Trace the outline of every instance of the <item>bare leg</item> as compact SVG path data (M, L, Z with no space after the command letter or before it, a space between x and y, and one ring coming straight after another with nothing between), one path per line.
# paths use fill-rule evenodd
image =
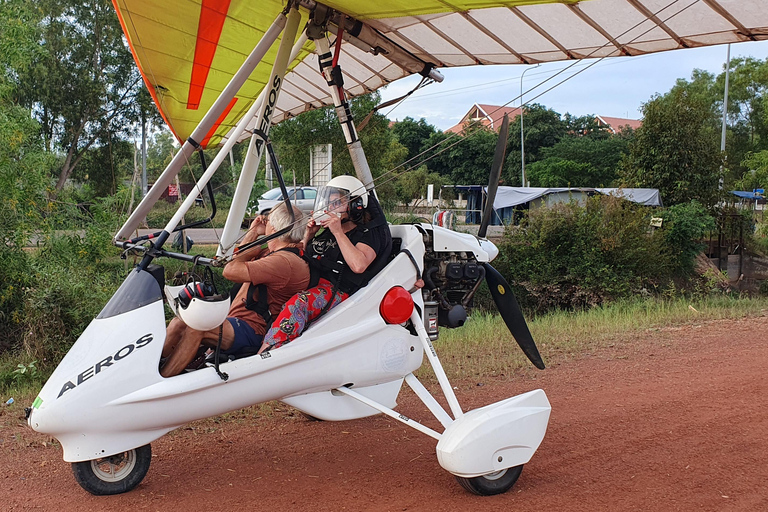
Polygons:
M160 374L164 377L170 377L181 373L189 364L194 358L201 343L214 347L218 344L219 327L208 331L197 331L186 326L185 328L179 340L173 349L169 351L169 355L167 360L161 369ZM234 329L228 320L223 323L221 349L226 350L230 348L234 341ZM183 326L183 322L179 321Z
M181 338L169 355L167 360L160 370L160 374L164 377L168 377L176 375L182 372L187 365L193 360L203 338L206 333L189 328L186 328Z
M229 320L228 320L223 323L221 350L227 350L231 348L234 342L234 338L235 334L232 325ZM215 348L218 343L219 330L216 328L205 333L203 338L202 343L208 346Z
M174 317L167 326L166 337L161 356L165 358L169 356L179 342L187 327L178 317Z

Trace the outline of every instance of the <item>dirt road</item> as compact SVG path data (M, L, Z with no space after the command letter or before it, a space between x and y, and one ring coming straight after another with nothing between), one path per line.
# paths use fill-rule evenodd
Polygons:
M378 417L343 423L313 422L283 406L265 418L254 418L251 410L232 415L224 422L209 420L170 434L153 443L153 463L143 483L131 493L112 497L93 497L77 486L57 444L15 421L20 409L2 408L0 439L0 510L182 510L186 512L230 510L415 511L513 510L518 511L702 511L768 511L768 316L649 331L619 340L610 348L551 365L545 372L527 371L512 377L454 382L463 409L476 407L539 387L547 392L553 407L548 435L509 494L483 498L466 493L436 462L435 441L388 418ZM400 401L404 413L416 419L428 419L409 392L403 392Z

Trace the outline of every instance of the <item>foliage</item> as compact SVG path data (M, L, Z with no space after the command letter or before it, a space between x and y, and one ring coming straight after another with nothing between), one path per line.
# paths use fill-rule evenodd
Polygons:
M270 134L281 166L285 172L294 172L298 184L309 184L311 180L309 174L310 148L319 144L333 144L333 176L344 174L356 175L335 111L331 106L311 111L287 120L272 128ZM393 144L394 137L389 127L389 121L380 113L373 113L365 127L358 131L374 180L391 169L393 164L399 164L399 161L394 161L390 154L393 150L403 156L402 146ZM376 92L352 99L350 105L354 119L359 121L365 118L380 101L380 94Z
M88 183L96 197L105 197L115 194L123 179L132 175L133 169L133 160L134 148L128 141L122 140L111 134L105 143L86 152L77 168L72 172L71 177L79 183Z
M45 365L58 360L110 297L125 272L124 266L113 259L118 251L111 243L111 236L119 223L118 212L126 194L119 193L112 197L95 201L87 214L75 208L84 231L53 232L48 230L35 230L25 225L18 225L17 238L26 238L34 234L38 239L38 249L30 253L13 244L4 244L0 250L0 326L5 334L0 344L0 352L11 351L21 352ZM70 214L63 208L56 207L50 211L52 218ZM50 217L45 220L55 226Z
M156 203L147 215L147 227L154 229L163 229L179 208L181 202L171 203L161 200ZM190 223L207 219L211 213L210 207L193 206L187 212L184 217L184 223ZM204 228L214 227L223 229L228 213L227 207L222 207L219 203L219 197L215 196L217 201L217 211L216 215L211 223L200 226Z
M524 305L537 311L547 311L553 309L579 309L598 305L657 286L669 275L669 268L663 256L663 239L660 233L649 231L649 212L647 208L610 196L596 196L587 200L585 207L573 202L532 210L519 228L508 229L500 246L499 269L515 285L518 297Z
M24 353L43 362L58 361L112 295L125 271L122 264L108 262L105 257L109 253L113 254L118 251L107 241L91 233L85 237L70 235L50 238L31 262L34 281L25 291L24 315L23 320L25 328L21 344Z
M523 115L510 120L506 162L502 172L502 178L505 185L518 186L524 185L521 181L522 153L521 136L521 128L524 135L524 148L526 168L532 163L542 159L544 149L553 146L569 133L569 124L562 119L559 113L540 104L531 104L525 106Z
M684 203L695 200L709 207L713 206L721 196L718 185L721 174L720 167L722 163L718 143L717 117L710 106L685 87L676 87L664 96L656 96L643 106L644 119L642 127L637 130L628 155L622 159L619 172L623 186L656 188L660 190L665 203L669 205Z
M751 191L760 188L768 188L768 150L764 150L756 153L748 153L742 164L746 170L741 179L735 182L734 189L739 190Z
M16 381L29 380L33 380L38 377L38 373L36 365L37 361L31 361L29 364L19 363L16 368L13 372L13 377Z
M563 122L565 123L568 134L577 137L585 137L594 140L601 140L611 138L613 134L610 128L604 125L600 125L597 118L591 115L581 116L576 116L566 113L563 117ZM626 128L621 132L627 132Z
M450 174L451 181L456 184L487 184L489 177L498 138L498 134L488 128L478 128L465 136L463 141L449 149L447 153L453 165Z
M610 187L616 178L618 165L623 155L628 152L628 148L633 135L633 131L622 132L618 135L606 134L604 129L582 135L572 131L561 139L553 146L542 149L542 159L527 166L527 174L532 186L559 187L567 186L582 187ZM582 126L581 130L589 129Z
M729 131L726 148L728 165L734 169L733 177L737 179L750 170L743 163L749 153L753 153L768 149L768 68L768 58L764 61L750 57L738 57L731 60L731 69L729 79L728 104L728 117ZM722 113L722 101L725 84L725 73L723 72L716 79L713 86L717 94L717 102Z
M663 218L664 255L672 265L672 271L679 275L685 275L693 270L695 258L704 248L702 241L707 233L715 229L715 222L713 218L701 204L695 201L674 205L658 212L657 216Z
M420 153L426 149L425 144L433 134L439 133L433 125L428 124L424 118L417 121L410 117L407 117L401 121L393 124L392 131L398 142L404 146L408 152L405 158L409 161L417 157Z
M763 61L750 57L744 58L738 57L731 60L728 93L725 183L726 188L732 189L731 183L746 179L745 174L751 170L747 162L748 156L768 149L768 111L766 100L768 89L768 59ZM710 73L698 69L693 72L690 80L677 80L674 90L684 91L700 104L707 105L716 119L719 129L722 118L725 83L725 70L716 76ZM737 188L747 188L737 184Z
M0 157L0 188L3 192L3 199L0 203L0 328L4 335L0 342L0 351L5 349L24 332L24 292L32 281L29 259L24 249L32 235L45 233L52 205L45 198L47 180L45 172L52 160L51 155L44 152L37 122L30 118L29 110L0 102Z
M396 184L397 190L397 196L400 201L409 205L413 200L426 197L428 184L434 184L435 198L437 198L441 186L450 184L450 181L437 173L430 173L426 166L422 166L417 169L404 173L399 176Z
M40 13L26 0L4 0L0 9L0 103L14 104L17 97L18 73L27 71L40 49L38 45Z
M3 192L3 201L0 201L0 235L5 243L18 247L26 243L26 235L42 227L46 215L50 208L45 195L47 182L46 171L54 160L50 154L44 151L37 122L30 118L28 110L18 106L0 106L0 138L3 142L0 146L0 188Z
M600 178L596 177L597 173L594 167L587 163L582 163L557 157L551 157L535 162L529 166L527 175L532 186L537 187L582 187L597 186L597 182Z
M749 249L764 256L768 256L768 220L763 216L761 216L755 226L754 232L751 238L752 245ZM764 282L768 283L768 279Z
M37 0L32 4L44 15L39 25L38 48L29 67L15 69L19 102L32 110L41 125L47 149L51 151L61 150L64 154L55 189L60 190L90 148L107 145L116 134L125 134L130 130L135 104L141 81L129 51L123 43L122 31L111 3L106 0L64 1Z

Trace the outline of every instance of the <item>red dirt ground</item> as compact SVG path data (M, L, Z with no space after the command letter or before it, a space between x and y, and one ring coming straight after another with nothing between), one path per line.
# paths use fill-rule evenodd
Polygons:
M454 382L463 409L473 408L539 387L546 391L553 407L548 434L513 489L503 496L481 497L467 493L437 464L434 440L384 416L342 423L314 422L285 408L266 418L254 420L247 414L220 423L210 420L168 435L153 443L153 463L145 480L132 492L114 497L93 497L77 485L58 445L24 427L19 407L0 409L0 510L150 510L219 511L223 510L416 511L512 510L527 511L678 511L768 511L768 380L765 373L768 366L768 316L754 318L707 322L700 325L651 330L579 358L560 362L541 372L523 372L512 380L501 378ZM417 419L426 417L409 391L400 398L403 412Z

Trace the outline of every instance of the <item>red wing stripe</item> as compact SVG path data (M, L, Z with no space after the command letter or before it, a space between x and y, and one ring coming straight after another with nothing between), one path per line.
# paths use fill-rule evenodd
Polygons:
M187 109L196 110L198 109L210 69L218 44L231 0L202 0L193 66L191 76L188 98Z
M209 141L221 124L225 119L239 99L235 97L229 103L224 111L216 121L213 126L206 135L201 144L203 148L207 147Z

